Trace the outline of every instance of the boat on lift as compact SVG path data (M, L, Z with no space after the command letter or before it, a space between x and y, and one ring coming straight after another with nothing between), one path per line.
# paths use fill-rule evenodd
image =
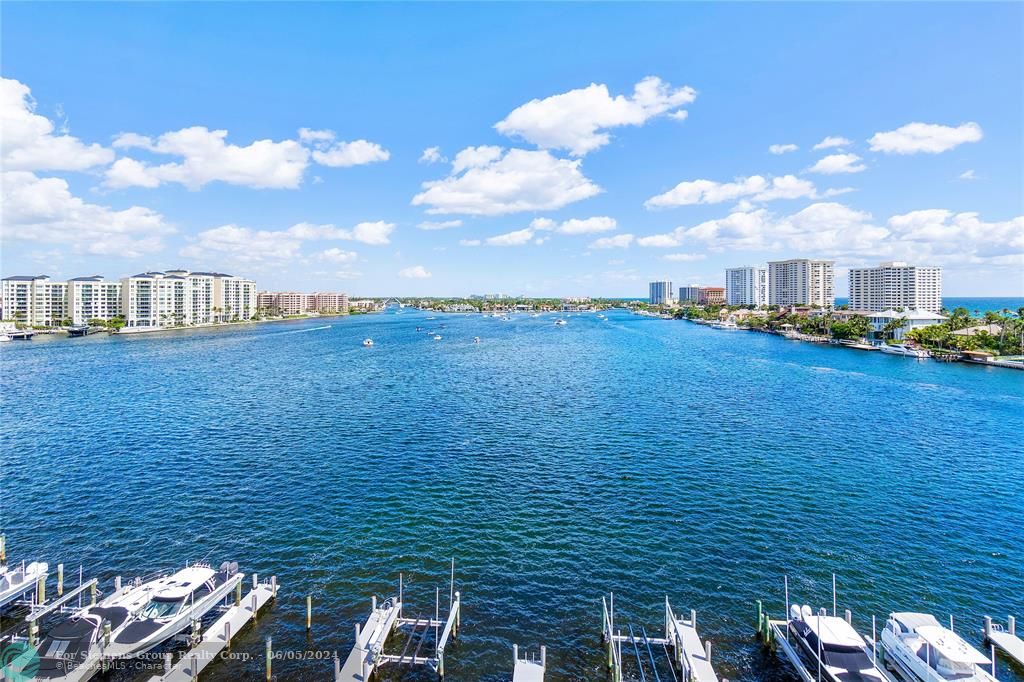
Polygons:
M813 613L810 607L793 604L790 609L789 630L814 668L819 665L824 677L831 682L889 682L889 677L874 663L872 651L867 643L844 618Z
M996 678L983 667L991 666L991 659L973 647L950 629L943 626L929 613L897 612L890 614L880 639L887 664L909 682L996 682Z
M32 562L27 564L23 562L19 565L10 568L6 563L0 564L0 609L17 600L36 588L39 578L45 578L48 574L48 564L44 562Z
M78 337L85 336L89 334L91 328L87 325L72 325L67 328L68 336L74 337Z
M71 617L52 628L38 645L39 669L36 675L37 679L87 679L102 665L107 642L120 635L139 615L149 602L154 592L162 586L164 575L147 581L138 578L97 604L77 610ZM109 640L106 632L109 626Z
M196 563L163 578L153 591L148 602L136 618L114 638L104 652L104 657L110 659L121 659L138 657L188 628L194 620L200 619L222 601L245 576L238 572L238 564L234 562L224 562L217 571L205 563Z

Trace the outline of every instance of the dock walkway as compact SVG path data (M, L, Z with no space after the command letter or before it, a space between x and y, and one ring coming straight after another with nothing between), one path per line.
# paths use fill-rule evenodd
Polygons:
M546 647L542 646L539 659L533 658L520 658L519 655L518 645L514 645L513 650L514 662L514 666L512 682L543 682L545 673L546 663Z
M356 642L351 652L335 676L336 682L366 682L377 665L377 658L383 651L384 644L394 628L401 611L401 601L387 600L378 608L375 597L370 616L362 627L356 626Z
M1017 635L1015 618L1011 616L1008 620L1008 625L1006 629L997 624L993 624L990 617L985 617L985 637L997 649L1016 662L1019 666L1024 666L1024 641Z
M277 585L275 581L257 584L239 603L228 608L205 632L197 645L189 651L172 667L162 675L153 676L149 682L192 682L228 646L232 638L246 626L267 603L276 596Z

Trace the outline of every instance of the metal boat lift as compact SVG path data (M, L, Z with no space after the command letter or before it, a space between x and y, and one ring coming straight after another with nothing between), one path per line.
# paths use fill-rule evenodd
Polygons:
M635 659L640 682L719 682L718 677L711 664L711 641L702 643L696 629L696 611L690 610L689 619L676 617L666 596L664 606L664 637L650 637L644 628L639 628L639 635L631 624L627 624L627 635L616 625L614 595L602 599L603 613L602 638L607 650L607 664L611 673L612 682L624 682L624 660L623 643L627 644L625 659ZM667 670L668 676L662 675Z
M784 657L791 665L802 682L822 682L820 667L816 674L811 673L793 642L789 639L789 607L788 576L784 576L785 602L786 619L772 619L764 609L761 600L757 600L757 634L765 646L773 650L781 650ZM882 663L882 652L878 649L876 621L872 616L872 635L870 639L862 634L861 637L871 652L871 657L875 667L888 682L898 682ZM833 573L833 616L836 612L836 577ZM845 608L845 618L848 623L852 623L852 612ZM821 607L820 613L826 616L826 609Z
M449 614L445 620L440 619L440 591L436 589L434 617L404 617L404 579L400 574L398 595L379 604L376 595L372 598L370 615L364 625L355 624L355 645L343 663L335 657L335 682L368 682L379 667L386 665L424 665L443 679L445 672L445 650L449 640L457 637L461 615L461 593L454 590L454 563L453 559ZM386 652L385 646L393 634L404 634L405 639L399 652Z
M1024 666L1024 641L1016 632L1016 619L1012 616L1008 616L1006 629L999 624L993 623L991 617L986 616L984 620L984 629L985 637L990 643L993 649L993 662L994 660L994 650L998 650L1021 666Z

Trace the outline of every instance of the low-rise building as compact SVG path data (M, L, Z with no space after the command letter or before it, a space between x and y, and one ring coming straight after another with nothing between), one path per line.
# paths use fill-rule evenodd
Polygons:
M912 310L900 312L891 309L886 311L870 313L869 319L872 329L872 335L876 338L883 338L888 335L885 331L886 326L895 320L903 320L902 324L891 332L893 340L902 340L909 331L942 323L949 318L939 314L923 310Z
M310 295L312 300L310 307L317 312L325 314L338 313L347 313L349 308L349 302L347 294L343 293L320 292L316 292Z

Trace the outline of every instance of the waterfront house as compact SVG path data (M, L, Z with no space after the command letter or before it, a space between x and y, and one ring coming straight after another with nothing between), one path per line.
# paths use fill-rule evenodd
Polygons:
M903 324L893 332L893 339L900 341L911 330L939 324L949 318L926 310L911 310L900 312L892 309L880 312L873 312L869 314L868 318L872 328L872 337L880 339L885 336L884 328L890 322L900 319L904 320Z

